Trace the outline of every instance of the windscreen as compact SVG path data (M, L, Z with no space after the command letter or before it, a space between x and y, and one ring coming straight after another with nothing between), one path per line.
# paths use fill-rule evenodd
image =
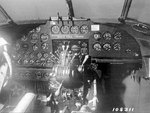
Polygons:
M124 3L124 0L72 0L73 6L75 17L93 18L99 18L114 19L118 19L120 17Z
M150 24L150 0L132 0L132 2L131 6L129 10L128 17L134 19L138 20L138 21Z
M50 16L55 17L59 11L60 16L68 16L68 7L66 1L67 0L0 0L0 4L8 14L14 21L15 22L19 21L38 20L49 19ZM85 18L93 18L97 19L102 18L113 19L117 19L120 17L122 9L124 2L124 0L72 0L73 7L74 13L76 18L84 17Z
M0 0L0 4L7 13L15 22L20 21L37 20L49 19L49 17L54 16L52 17L57 16L57 12L58 14L59 12L60 16L68 16L68 10L67 5L65 0Z

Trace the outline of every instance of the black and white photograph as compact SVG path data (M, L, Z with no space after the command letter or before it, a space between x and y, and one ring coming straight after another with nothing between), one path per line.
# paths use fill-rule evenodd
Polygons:
M0 0L0 113L150 113L150 0Z

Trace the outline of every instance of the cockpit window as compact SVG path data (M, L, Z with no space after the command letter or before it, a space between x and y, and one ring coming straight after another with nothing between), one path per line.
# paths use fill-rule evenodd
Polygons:
M141 22L148 23L150 24L150 6L149 8L150 4L150 0L132 0L131 6L128 14L128 18L131 18L137 20Z
M15 22L21 21L38 20L42 20L49 19L49 17L56 17L58 12L59 12L60 16L68 16L68 7L66 1L67 0L0 0L0 4L12 19ZM120 17L122 9L124 2L124 0L72 0L72 4L74 13L74 16L78 18L82 17L87 18L100 18L117 19Z
M72 1L74 12L75 17L79 17L92 18L101 18L114 19L118 19L120 17L124 2L124 0L72 0Z
M36 20L42 20L49 19L50 16L57 16L57 12L58 13L62 16L68 16L68 8L65 0L0 0L0 4L12 19L15 22L21 21Z

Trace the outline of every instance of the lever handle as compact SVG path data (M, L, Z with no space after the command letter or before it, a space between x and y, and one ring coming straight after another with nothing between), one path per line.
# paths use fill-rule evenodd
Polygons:
M80 72L83 71L83 66L89 57L89 55L86 55L84 58L83 62L82 63L78 68L79 73Z

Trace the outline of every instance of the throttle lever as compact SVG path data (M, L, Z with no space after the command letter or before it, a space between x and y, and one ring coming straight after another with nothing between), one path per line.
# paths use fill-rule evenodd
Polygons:
M83 66L89 57L89 55L86 55L84 58L83 62L82 63L78 68L79 73L80 72L83 71Z

